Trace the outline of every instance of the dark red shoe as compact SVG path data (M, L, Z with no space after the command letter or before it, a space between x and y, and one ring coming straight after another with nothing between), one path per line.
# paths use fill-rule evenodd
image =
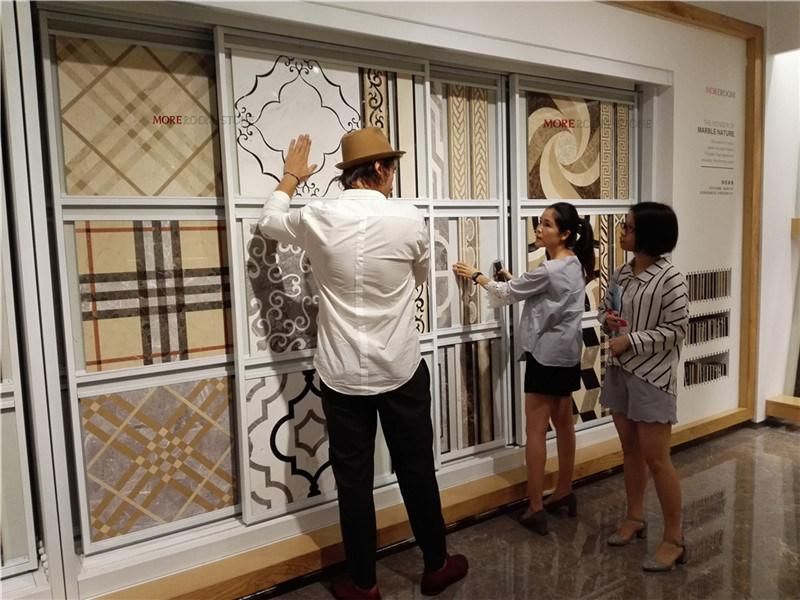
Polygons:
M370 589L365 589L355 586L349 578L343 578L333 582L331 589L332 595L338 600L381 600L380 592L377 584Z
M468 561L464 555L459 554L455 555L447 555L445 565L437 570L423 573L421 584L421 594L428 596L432 596L437 595L443 591L449 586L465 577L468 571Z

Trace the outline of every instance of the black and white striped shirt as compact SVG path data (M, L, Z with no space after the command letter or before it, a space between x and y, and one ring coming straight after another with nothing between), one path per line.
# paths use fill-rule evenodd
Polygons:
M612 276L605 297L601 303L598 317L605 332L609 332L605 327L606 308L612 308L609 292L616 284L622 289L620 314L628 323L627 333L632 346L619 357L610 359L609 364L620 366L624 369L664 391L674 395L676 391L678 362L682 345L688 327L688 300L687 287L684 275L663 256L639 275L633 275L632 263L626 264Z

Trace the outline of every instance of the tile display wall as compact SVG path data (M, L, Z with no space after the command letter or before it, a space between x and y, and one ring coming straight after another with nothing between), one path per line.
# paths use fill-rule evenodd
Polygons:
M224 224L218 221L82 221L74 223L74 229L83 341L83 361L86 371L101 371L228 354L232 349L230 326L227 258Z
M496 390L500 369L498 362L500 340L481 340L439 348L437 361L441 417L439 435L442 454L490 442L501 436L501 400Z
M81 398L79 404L91 540L100 541L162 525L173 524L190 517L207 514L237 504L237 488L231 436L231 390L229 377L217 377Z
M74 437L85 492L81 512L89 538L84 540L86 551L101 540L108 547L127 543L128 536L149 537L180 527L188 519L193 525L232 514L236 501L235 457L231 453L231 394L228 377L210 377L207 365L224 363L232 352L226 222L214 219L198 220L194 205L176 209L171 199L223 197L214 55L209 52L91 37L52 35L49 41L57 80L50 103L57 119L61 145L57 153L63 178L58 184L62 203L75 202L74 196L93 196L92 219L63 221L64 245L60 250L70 275L62 297L69 300L76 347L68 368L75 370L77 391L72 395L76 417ZM155 219L146 202L119 213L120 196L160 201L173 208L169 220ZM123 373L93 374L137 367L150 386L135 388ZM176 379L168 364L206 358L201 364L185 364L182 383L157 383ZM83 392L90 379L101 391ZM117 211L111 220L108 209Z
M494 196L492 187L496 178L494 160L492 151L495 132L494 103L496 94L493 90L432 80L431 84L430 107L432 138L432 167L433 199L488 199Z
M53 41L58 80L58 106L63 144L63 190L68 195L108 196L222 196L214 63L213 54L95 39L58 36Z
M490 309L484 293L470 281L455 277L451 265L457 261L463 261L486 273L492 273L491 263L499 256L498 219L473 217L443 218L434 218L434 238L432 246L434 276L436 281L437 327L444 328L496 321L499 317L497 309Z
M527 153L528 197L532 199L568 200L573 199L628 199L630 194L629 164L630 160L630 109L628 105L582 98L560 96L536 92L527 92Z
M201 357L225 359L232 349L226 230L224 222L189 220L191 208L185 217L163 222L146 213L111 222L107 215L67 224L70 249L74 241L79 307L82 347L77 359L79 417L90 542L127 543L126 536L213 516L237 504L236 464L241 464L248 497L240 499L254 521L334 498L335 487L328 461L328 440L315 370L289 365L289 373L244 378L236 401L228 378L211 377L199 370L189 382L117 390L114 375L101 376L103 393L81 394L81 378L94 372L155 365ZM364 125L380 127L395 146L406 151L398 170L394 195L416 199L428 183L417 172L417 148L431 159L433 199L490 200L499 208L498 155L497 89L430 80L430 149L415 111L422 78L350 62L330 53L330 60L233 47L226 86L231 95L234 166L228 182L236 222L228 225L243 250L232 262L244 294L247 365L271 373L276 361L295 351L307 355L315 349L318 296L310 262L302 249L266 239L258 230L252 212L238 212L248 199L267 197L280 177L288 142L302 132L311 133L316 171L297 191L300 198L337 196L341 135ZM100 196L114 207L114 197L222 196L213 54L57 35L53 39L58 79L56 104L63 143L64 194ZM531 199L629 199L629 109L626 105L529 93L528 102L528 194ZM460 259L490 274L492 261L505 254L500 219L451 209L439 217L442 202L429 209L433 220L431 247L435 299L426 284L415 291L416 327L421 334L474 325L500 326L500 311L490 309L481 289L452 275L451 264ZM498 339L439 344L436 361L441 453L449 458L503 438L503 340ZM599 327L585 329L581 389L573 398L577 423L603 417L598 401L605 361ZM595 215L597 278L587 289L586 310L595 309L611 274L625 258L614 241L621 215ZM247 436L246 457L232 454L231 402L237 402ZM391 477L391 461L378 430L375 477ZM182 115L181 123L160 118ZM543 259L531 248L530 261Z
M335 178L341 173L334 165L340 160L340 139L343 134L366 125L380 127L396 147L400 142L407 153L401 160L395 194L415 198L417 191L414 141L414 89L412 76L346 64L300 57L233 50L232 54L233 104L235 110L239 189L240 196L261 197L270 193L282 175L283 157L291 139L304 132L311 134L312 144L309 162L317 164L317 170L296 190L299 197L336 196L342 190Z

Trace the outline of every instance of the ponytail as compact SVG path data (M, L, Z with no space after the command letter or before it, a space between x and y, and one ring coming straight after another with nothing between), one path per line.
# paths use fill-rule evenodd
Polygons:
M579 220L578 227L578 236L573 249L576 256L581 263L586 283L588 283L595 277L595 268L594 234L589 217Z
M570 231L569 235L565 242L566 247L573 251L581 264L586 283L590 282L594 277L595 264L594 235L589 216L583 219L579 217L577 210L572 204L565 202L558 202L548 207L553 210L559 231Z

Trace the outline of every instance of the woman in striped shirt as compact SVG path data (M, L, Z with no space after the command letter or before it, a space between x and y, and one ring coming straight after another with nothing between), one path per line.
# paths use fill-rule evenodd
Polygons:
M670 439L672 426L676 421L676 390L678 361L688 322L688 299L685 277L663 256L674 249L678 238L678 220L670 206L644 201L630 208L620 232L621 248L634 253L634 259L613 275L599 310L599 318L604 329L611 337L609 344L611 355L602 390L601 404L611 410L623 450L627 511L625 520L607 542L613 546L621 546L646 536L646 523L643 518L647 468L652 473L664 520L663 540L653 557L647 558L642 565L645 571L670 570L687 560L681 521L681 490L679 477L670 460Z

